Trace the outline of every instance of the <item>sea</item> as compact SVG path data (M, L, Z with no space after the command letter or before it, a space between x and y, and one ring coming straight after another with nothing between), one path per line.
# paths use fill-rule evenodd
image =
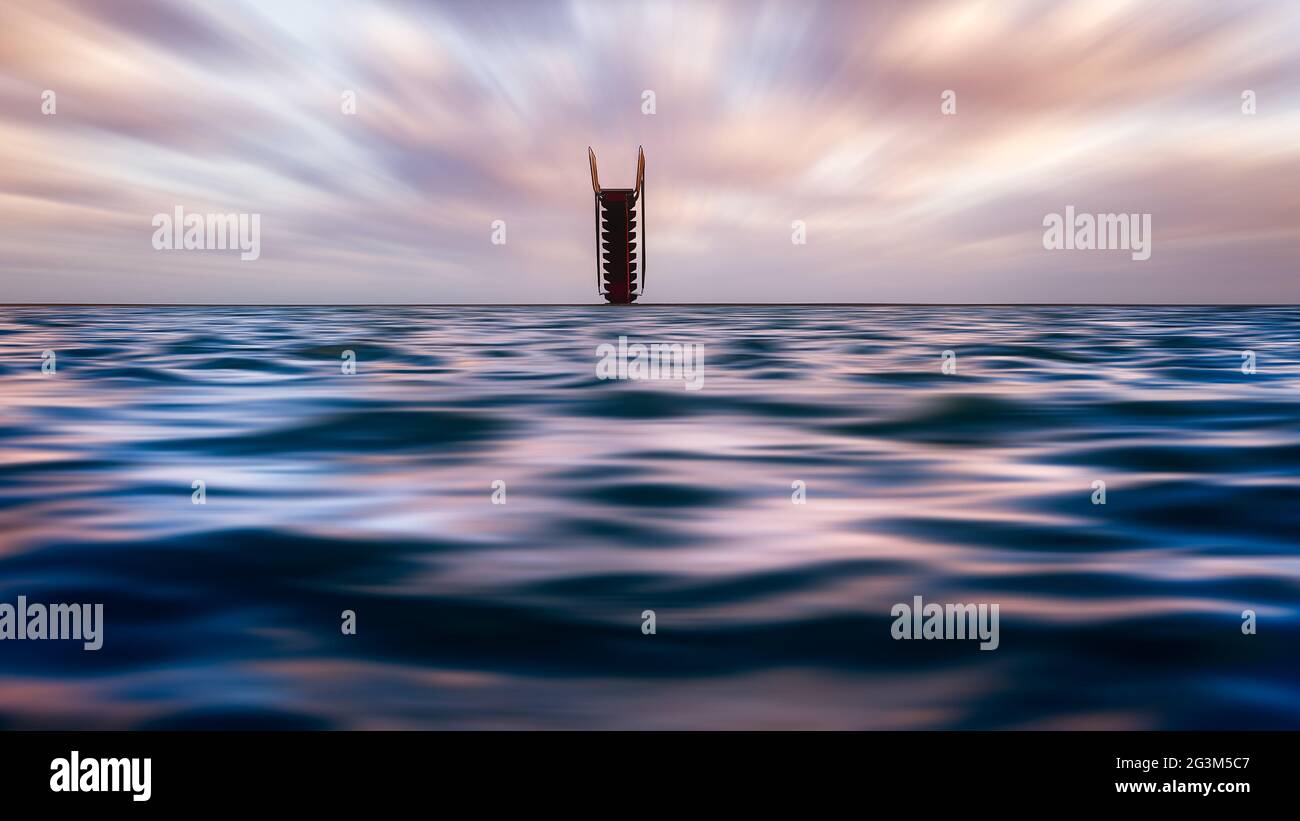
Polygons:
M287 307L12 306L0 308L0 601L102 605L101 648L73 640L0 638L0 729L1300 729L1300 307L1092 306L639 306ZM997 606L997 647L954 635L899 637L899 608L917 603ZM602 378L600 359L622 343L697 351L698 387L661 369L659 379Z

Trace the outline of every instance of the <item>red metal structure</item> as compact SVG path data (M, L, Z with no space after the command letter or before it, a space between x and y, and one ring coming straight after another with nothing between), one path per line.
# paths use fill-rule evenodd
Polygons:
M645 282L644 152L639 146L635 188L631 189L603 189L599 184L595 152L589 147L589 159L595 202L595 215L597 238L597 284L601 296L610 304L630 304L643 294ZM640 244L640 258L636 253Z

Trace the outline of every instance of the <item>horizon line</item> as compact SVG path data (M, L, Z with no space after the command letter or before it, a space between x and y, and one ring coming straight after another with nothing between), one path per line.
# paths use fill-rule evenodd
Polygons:
M228 303L216 302L0 302L2 308L54 307L144 307L167 308L261 308L281 307L324 308L430 307L455 308L511 307L620 309L702 307L1135 307L1200 307L1223 308L1274 307L1292 308L1300 307L1300 303L1269 302L1215 303L1180 302L943 302L714 302L674 303L632 303L625 305L602 303L435 303L431 302L353 303L331 302L310 303L270 302Z

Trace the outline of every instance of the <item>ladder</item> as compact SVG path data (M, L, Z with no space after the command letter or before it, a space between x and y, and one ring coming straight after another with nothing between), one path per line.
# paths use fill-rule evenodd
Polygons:
M635 189L610 189L601 187L598 178L596 158L593 150L589 146L589 159L594 195L596 229L597 277L598 293L610 304L630 304L644 293L645 280L644 151L639 145ZM637 252L638 244L640 248L639 259Z

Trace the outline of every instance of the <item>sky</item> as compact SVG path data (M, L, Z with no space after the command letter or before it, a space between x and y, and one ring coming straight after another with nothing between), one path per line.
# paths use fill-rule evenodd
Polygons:
M598 301L587 146L595 148L604 186L631 187L639 144L646 152L647 302L1176 302L1300 303L1300 2L1281 0L890 2L407 2L5 0L0 5L0 302L375 303L582 303ZM1070 206L1080 213L1150 214L1151 259L1135 260L1128 251L1044 249L1044 218ZM259 214L260 257L245 262L236 251L154 249L154 216L184 212ZM1255 113L1243 112L1245 91L1253 92ZM355 114L343 112L346 92L354 94Z

